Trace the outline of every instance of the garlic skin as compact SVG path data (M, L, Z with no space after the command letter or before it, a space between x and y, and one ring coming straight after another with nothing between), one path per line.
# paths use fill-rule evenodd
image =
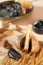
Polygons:
M0 21L0 28L2 28L2 25L3 21L1 19Z
M38 34L33 31L32 32L33 36L39 41L43 42L43 34Z
M0 4L1 3L9 1L13 1L11 0L0 0Z
M28 51L28 48L29 48L29 40L30 40L30 37L32 39L32 49L31 49L31 52L38 52L38 50L41 48L39 47L39 41L43 41L43 36L36 33L33 31L33 29L32 29L32 25L30 24L28 26L21 26L21 25L18 26L21 28L20 32L16 30L15 30L16 29L16 25L13 25L13 24L9 23L9 26L7 27L7 29L11 30L11 29L14 29L12 34L10 35L10 32L8 32L6 33L7 35L6 37L4 37L0 40L0 47L3 47L4 48L4 43L7 39L9 43L13 46L14 49L16 49L18 51L18 49L22 49L20 48L20 42L23 37L26 36L26 40L24 42L25 42L25 45L24 47L23 50ZM0 24L2 26L2 22L0 22ZM24 31L26 31L24 32ZM9 35L8 34L9 34ZM10 35L10 36L9 36ZM37 48L38 47L38 48ZM36 50L36 51L35 51Z

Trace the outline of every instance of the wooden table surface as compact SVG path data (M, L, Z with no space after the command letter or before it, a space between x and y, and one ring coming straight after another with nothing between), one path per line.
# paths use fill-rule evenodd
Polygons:
M34 6L33 11L29 13L29 14L19 18L20 19L15 20L17 19L11 21L15 23L13 24L16 24L27 25L27 24L35 22L37 20L38 20L42 19L43 21L43 7L39 6L41 7L37 6Z

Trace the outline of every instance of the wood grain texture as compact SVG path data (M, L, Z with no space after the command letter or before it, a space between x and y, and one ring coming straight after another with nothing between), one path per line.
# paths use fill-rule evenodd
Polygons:
M36 7L38 6L33 6L33 11L24 16L21 17L17 19L12 19L11 22L13 22L15 24L25 25L29 24L33 23L32 24L37 20L38 20L42 19L43 21L43 7L38 7L40 6Z

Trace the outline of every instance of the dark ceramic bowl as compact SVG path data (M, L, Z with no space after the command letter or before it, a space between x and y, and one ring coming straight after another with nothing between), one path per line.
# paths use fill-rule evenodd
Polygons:
M26 10L26 14L24 14L17 16L13 17L9 17L9 12L7 12L4 8L2 11L1 6L2 8L1 4L2 5L6 3L10 3L10 4L14 2L15 1L4 1L6 2L1 2L0 4L1 8L0 6L0 17L6 19L12 19L12 18L16 19L20 17L24 16L29 13L33 10L33 6L31 6ZM4 12L4 13L3 14L3 12Z

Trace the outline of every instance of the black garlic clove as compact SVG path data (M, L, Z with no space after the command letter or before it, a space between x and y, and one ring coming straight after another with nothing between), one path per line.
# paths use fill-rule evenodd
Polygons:
M21 40L20 45L21 49L23 49L25 44L25 38L27 37L23 37Z
M8 52L8 56L13 59L17 59L21 58L21 54L16 51L15 49L11 48L10 48Z
M36 21L33 25L33 29L36 33L41 34L43 34L43 20L40 20Z
M28 51L31 52L32 48L32 39L30 37L29 43L29 47Z

